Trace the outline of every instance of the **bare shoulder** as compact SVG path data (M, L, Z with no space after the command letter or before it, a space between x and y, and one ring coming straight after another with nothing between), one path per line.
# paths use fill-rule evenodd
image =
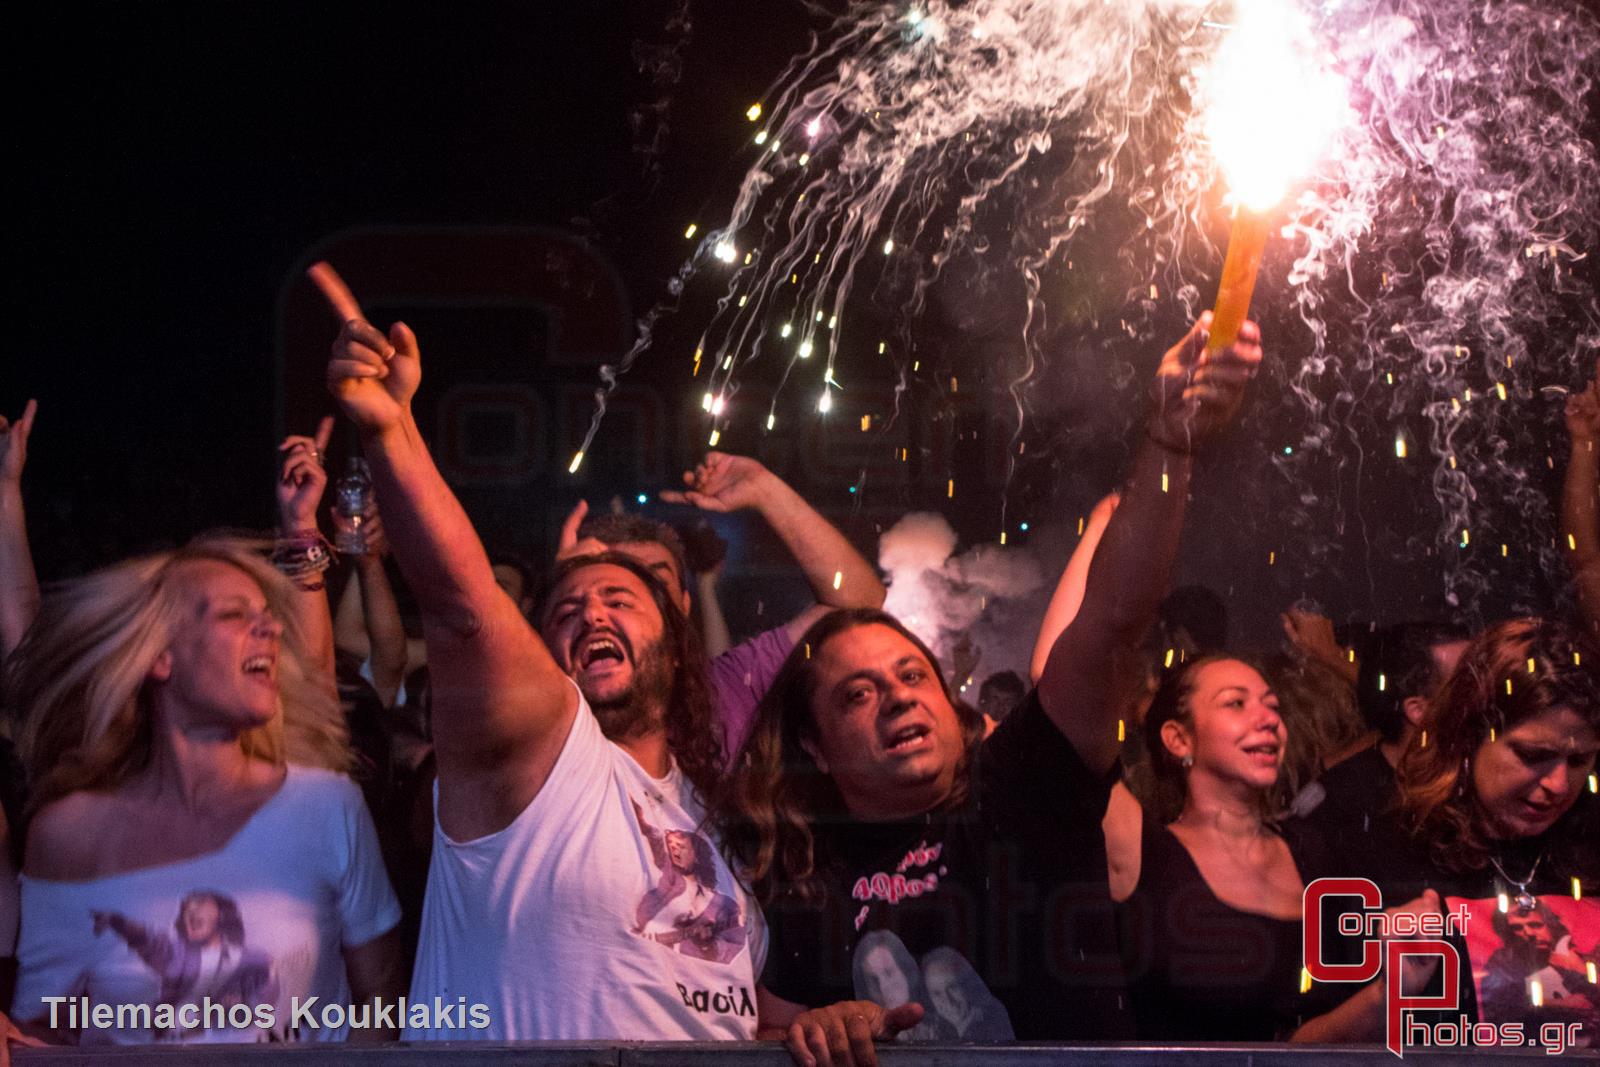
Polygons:
M103 839L102 829L112 824L116 800L112 795L87 791L79 791L49 803L33 816L28 827L24 871L29 877L58 881L85 880L99 875L100 850L97 842Z

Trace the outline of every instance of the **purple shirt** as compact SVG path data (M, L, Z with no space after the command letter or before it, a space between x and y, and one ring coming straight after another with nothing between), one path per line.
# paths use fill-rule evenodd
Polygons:
M783 626L762 633L732 648L711 660L709 676L714 696L715 721L723 751L724 766L730 767L746 741L753 726L755 709L795 645Z

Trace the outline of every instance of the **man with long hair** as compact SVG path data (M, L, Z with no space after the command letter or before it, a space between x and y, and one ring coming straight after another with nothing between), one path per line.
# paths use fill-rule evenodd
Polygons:
M433 730L438 771L434 847L411 997L408 1038L698 1040L754 1037L760 946L751 936L753 906L720 855L708 849L715 870L698 876L732 895L712 913L663 897L654 841L697 831L719 761L698 638L657 577L631 557L604 552L563 562L538 612L538 635L499 585L471 523L433 464L409 406L421 376L417 342L407 326L395 323L387 336L364 321L349 291L324 266L319 281L344 324L327 370L328 386L360 432L393 551L421 606L433 687ZM719 928L714 952L683 952L637 919L647 898L691 929L704 922ZM737 945L722 937L737 928Z
M1119 1005L1115 947L1092 942L1110 928L1103 835L1100 830L1119 744L1124 668L1157 613L1175 558L1196 452L1230 422L1261 359L1258 329L1246 323L1237 343L1208 352L1205 320L1165 354L1153 390L1153 409L1124 494L1090 564L1082 605L1048 652L1036 689L986 740L980 714L957 701L928 647L893 616L867 609L833 612L807 631L758 709L754 730L717 811L720 828L767 910L772 944L763 976L762 1026L772 1036L784 1036L801 1067L874 1063L873 1041L916 1028L929 1007L865 985L850 962L894 934L914 960L964 961L986 988L983 1034L997 1039L1112 1038L1127 1034L1126 1012Z

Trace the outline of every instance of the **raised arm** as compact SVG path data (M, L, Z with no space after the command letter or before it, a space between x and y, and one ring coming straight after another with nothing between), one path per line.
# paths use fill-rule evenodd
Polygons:
M408 643L396 596L385 569L384 560L390 550L375 503L368 510L362 527L366 551L352 556L355 581L348 582L335 621L339 647L356 653L369 664L372 684L385 708L393 707L406 673L408 657ZM335 509L334 522L337 528L342 520Z
M299 591L292 605L296 621L317 664L331 681L334 674L334 644L331 611L322 575L330 561L329 549L317 525L317 511L328 481L324 465L325 450L334 425L332 416L322 418L314 438L290 434L280 445L282 467L276 490L279 513L279 553L274 560L288 562L287 570Z
M1212 355L1206 352L1208 313L1162 359L1153 390L1153 409L1122 498L1092 559L1080 611L1053 646L1037 688L1043 708L1093 772L1108 770L1117 753L1118 677L1157 613L1176 556L1195 453L1229 423L1238 410L1245 384L1256 373L1261 357L1258 328L1247 321L1234 345Z
M21 417L13 424L0 415L0 662L11 654L32 622L39 608L40 593L29 545L21 489L21 479L26 459L27 446L37 409L37 402L29 399Z
M549 774L576 713L577 693L511 600L495 582L488 558L467 516L434 465L411 411L411 400L420 381L420 354L414 334L402 323L393 324L387 337L364 320L349 292L325 264L318 264L311 273L343 322L326 374L330 390L360 433L391 546L421 608L433 679L433 732L439 772L441 825L454 839L473 839L503 828L534 798Z
M1581 605L1590 628L1600 635L1600 365L1595 379L1584 392L1570 397L1566 409L1567 427L1571 436L1571 451L1564 482L1562 509L1563 532L1568 536L1567 547Z
M1030 663L1030 682L1037 684L1043 673L1045 665L1058 637L1071 623L1080 609L1091 561L1112 515L1121 501L1118 493L1109 493L1096 504L1085 524L1084 531L1065 568L1042 620Z
M694 471L684 473L685 491L661 493L663 501L691 504L706 511L723 512L752 509L762 516L796 560L822 609L882 606L887 592L873 567L832 524L814 509L789 486L755 459L712 451ZM798 639L820 613L814 608L786 625L792 639Z

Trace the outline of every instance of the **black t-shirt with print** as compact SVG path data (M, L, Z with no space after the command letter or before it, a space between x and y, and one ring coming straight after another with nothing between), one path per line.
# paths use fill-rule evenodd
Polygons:
M1044 712L1035 692L1006 719L975 756L967 799L960 806L893 823L836 822L815 826L818 869L823 872L825 900L812 906L782 897L765 908L771 939L762 983L778 997L812 1007L849 999L872 999L890 1008L909 999L923 1004L927 1015L910 1039L962 1041L1126 1038L1132 1036L1109 900L1101 823L1114 774L1093 775Z

